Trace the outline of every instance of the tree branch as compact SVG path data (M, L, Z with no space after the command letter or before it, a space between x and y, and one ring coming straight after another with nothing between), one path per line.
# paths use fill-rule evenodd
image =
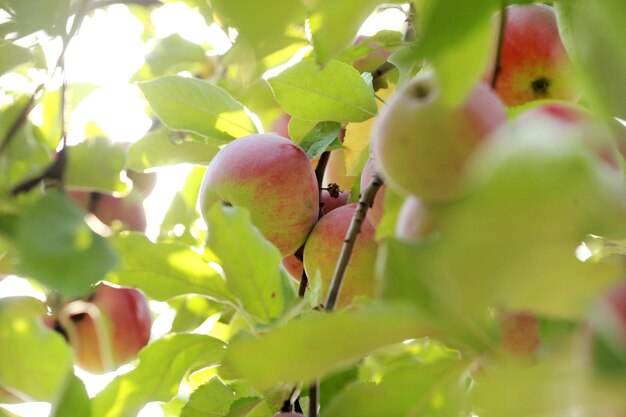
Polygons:
M504 2L501 3L500 18L499 30L498 37L498 41L494 66L494 70L491 82L492 89L495 89L498 77L501 71L501 64L502 52L505 34L506 25L507 17L507 10L506 6Z
M358 206L354 214L344 241L337 265L331 282L325 305L325 311L331 311L334 309L341 287L342 282L355 244L368 208L372 205L375 197L383 182L379 176L375 175L371 182L362 194L359 200Z

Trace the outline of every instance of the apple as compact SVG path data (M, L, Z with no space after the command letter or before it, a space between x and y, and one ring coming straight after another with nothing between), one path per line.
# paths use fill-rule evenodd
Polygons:
M500 320L500 329L501 335L500 342L502 347L508 352L516 356L526 357L534 355L538 350L541 344L539 336L539 322L537 318L534 314L523 311L518 311L514 312L504 312Z
M387 185L402 194L410 194L428 201L447 201L458 197L462 194L461 179L465 163L480 143L484 141L491 132L504 123L506 118L503 104L493 91L484 83L479 83L459 106L452 107L443 102L441 95L441 87L433 72L427 72L412 79L393 94L373 124L371 135L371 144L376 165L385 179Z
M87 303L88 308L78 306L78 313L71 302L62 308L59 315L68 314L68 320L59 320L60 331L66 336L75 353L75 363L83 369L92 373L103 373L113 370L135 358L137 354L149 342L151 326L151 317L147 300L140 291L132 288L117 288L103 283L96 290L95 294Z
M528 125L536 125L544 121L553 125L565 133L569 132L573 137L580 137L587 148L609 166L618 170L622 157L619 150L623 148L623 132L617 129L622 127L615 121L610 125L598 119L587 109L579 105L563 102L553 102L540 105L521 113L512 123L512 128L520 127Z
M86 211L90 211L103 223L108 226L112 226L116 222L120 222L125 230L145 232L147 222L142 199L132 195L122 198L116 197L106 194L81 190L68 190L67 195L71 199L80 207Z
M329 287L351 220L358 205L353 203L338 208L323 216L313 229L304 247L304 267L309 279L313 279L319 272L325 289ZM375 288L375 277L374 270L377 251L377 244L375 240L375 229L368 220L364 219L345 274L340 295L337 301L338 306L348 305L355 296L373 296Z
M429 209L423 201L415 197L409 196L405 200L400 208L396 222L395 235L397 239L407 242L414 242L426 238L432 234L435 228L434 221Z
M384 183L378 190L372 205L368 210L366 216L375 229L378 225L384 213L384 196L386 188ZM361 195L364 192L371 182L377 171L373 160L371 157L366 163L361 174L360 185Z
M592 358L596 369L605 374L626 373L626 281L621 281L618 285L610 290L592 309L590 313L590 324L592 335Z
M265 237L278 248L283 257L293 254L304 242L318 217L319 209L319 190L314 170L304 151L288 139L274 134L253 134L234 140L221 149L209 165L203 178L198 202L203 217L214 203L243 207L249 210L253 222Z
M291 119L291 115L287 113L283 113L272 125L271 131L277 133L277 134L286 138L290 138L288 130L289 123Z
M327 214L331 211L346 204L349 197L349 192L336 189L334 190L329 190L325 189L321 191L321 199L320 210L322 216Z
M392 51L382 47L381 41L371 40L365 46L372 50L356 60L351 65L361 73L366 72L372 72L376 70L386 62ZM360 45L369 38L368 36L360 35L356 37L353 43L355 45Z
M329 158L324 174L323 180L323 184L328 184L333 183L338 185L341 190L350 190L357 176L349 175L346 168L345 159L345 151L342 149L336 149L331 152Z
M572 66L561 40L553 7L539 3L524 5L513 5L508 7L500 60L500 68L495 85L495 89L507 106L515 106L539 99L560 99L574 101L578 95ZM494 65L487 70L484 80L490 83L493 76ZM495 66L496 40L492 60Z

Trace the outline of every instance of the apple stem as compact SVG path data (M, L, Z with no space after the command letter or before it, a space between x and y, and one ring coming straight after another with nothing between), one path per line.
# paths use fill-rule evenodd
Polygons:
M505 2L501 2L500 18L498 40L495 59L493 76L491 81L491 85L492 89L495 89L498 77L501 71L501 66L502 52L504 41L507 18L507 10Z
M375 197L378 191L383 184L382 180L377 173L366 189L362 192L347 233L345 237L341 252L331 281L330 288L325 305L325 311L331 311L334 309L340 290L344 275L347 267L363 221L364 221L368 208L372 206Z

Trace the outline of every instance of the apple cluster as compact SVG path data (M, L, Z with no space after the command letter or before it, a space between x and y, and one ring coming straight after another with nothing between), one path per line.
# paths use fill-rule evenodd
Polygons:
M582 136L590 151L612 168L618 170L622 156L615 148L613 138L615 132L576 102L579 94L570 61L560 38L553 6L536 4L508 6L502 32L494 39L490 63L480 80L460 103L453 105L446 101L436 71L427 65L416 76L394 91L375 118L370 134L370 156L360 173L346 172L345 155L342 149L332 151L321 184L316 181L315 163L289 137L290 116L284 113L271 128L276 134L255 134L240 138L225 146L211 162L204 177L199 198L199 210L205 215L213 204L244 207L250 211L252 220L266 238L278 248L283 258L283 266L295 280L299 280L303 269L308 277L320 277L326 290L329 286L350 224L357 208L357 196L349 196L356 178L360 176L360 191L365 190L376 174L385 182L375 197L362 225L345 276L339 300L339 306L348 305L356 296L374 297L376 292L375 263L379 246L376 230L385 215L385 195L388 188L405 200L396 215L395 238L409 242L438 237L437 220L432 208L459 200L471 192L465 177L468 163L485 144L512 131L518 132L530 126L543 126L562 135L575 131ZM539 347L537 318L525 311L502 311L500 319L502 344L506 350L522 355L532 354ZM370 71L385 63L391 51L377 49L370 61L377 62L373 69L366 56L353 63L355 68ZM499 23L501 16L496 15L493 23Z

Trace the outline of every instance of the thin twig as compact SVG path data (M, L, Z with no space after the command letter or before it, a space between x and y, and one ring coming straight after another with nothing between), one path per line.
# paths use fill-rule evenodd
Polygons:
M494 66L494 70L491 82L492 89L495 89L498 77L501 71L501 63L502 53L505 35L507 18L507 9L504 1L501 3L500 20L498 37L498 41Z
M318 415L317 411L319 403L319 380L315 380L309 387L309 408L308 417L317 417Z
M331 282L330 287L325 304L325 311L331 311L334 309L341 287L344 276L363 221L364 220L368 209L373 203L375 197L379 189L383 183L382 179L376 174L371 182L362 194L359 200L358 206L354 214L344 241L340 255Z

